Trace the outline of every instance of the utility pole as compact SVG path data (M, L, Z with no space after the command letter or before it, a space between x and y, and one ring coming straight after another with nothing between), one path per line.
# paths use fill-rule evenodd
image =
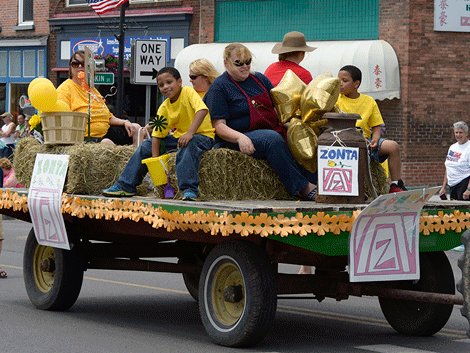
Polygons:
M118 71L117 90L116 113L117 117L122 117L123 113L124 89L124 66L125 34L126 27L125 22L125 12L130 3L127 2L120 6L120 9L119 36L118 34L117 39L119 42Z

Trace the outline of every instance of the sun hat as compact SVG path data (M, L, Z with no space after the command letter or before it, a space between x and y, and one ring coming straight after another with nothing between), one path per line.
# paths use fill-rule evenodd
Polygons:
M305 39L304 34L300 32L292 31L294 32L289 32L284 35L282 43L278 43L273 47L272 52L274 54L281 54L298 51L310 52L316 49L315 47L308 46Z
M4 112L4 113L0 115L1 118L10 117L8 118L13 119L13 115L12 114L8 112Z

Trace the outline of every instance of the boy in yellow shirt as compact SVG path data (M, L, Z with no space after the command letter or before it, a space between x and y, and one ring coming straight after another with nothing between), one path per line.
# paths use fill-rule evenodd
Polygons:
M179 188L183 194L183 200L192 201L197 199L199 179L198 175L199 163L203 153L212 148L215 135L215 131L212 126L207 107L197 92L192 87L183 87L179 71L172 67L165 67L157 73L157 83L160 91L166 98L159 108L157 114L157 125L153 131L151 140L144 140L132 156L115 184L109 188L102 191L104 196L112 196L119 197L136 195L136 185L140 185L148 169L142 163L142 159L160 156L160 141L164 139L167 150L178 147L176 158L176 174Z
M388 159L391 182L389 193L398 192L407 190L401 178L401 164L399 144L395 141L381 138L381 130L384 122L377 104L372 97L359 93L358 89L361 83L362 77L362 73L359 68L352 65L348 65L341 68L338 74L341 84L341 93L337 103L340 110L347 113L355 113L360 115L362 119L357 121L356 126L362 129L365 138L369 140L369 154L371 158L381 163Z

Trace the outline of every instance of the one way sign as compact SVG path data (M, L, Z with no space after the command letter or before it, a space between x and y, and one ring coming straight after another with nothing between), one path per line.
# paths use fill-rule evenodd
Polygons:
M162 68L166 66L166 48L167 42L163 40L134 40L132 44L131 58L132 64L131 80L133 84L144 84L148 85L151 84L156 85L156 76L158 71Z

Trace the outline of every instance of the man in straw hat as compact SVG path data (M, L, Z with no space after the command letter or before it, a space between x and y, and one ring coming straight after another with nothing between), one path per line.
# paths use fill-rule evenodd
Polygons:
M273 47L272 52L274 54L279 54L278 59L279 61L272 64L267 68L264 74L268 77L274 86L278 85L284 74L288 69L292 70L299 78L307 84L312 81L312 77L309 71L299 65L305 56L305 52L310 52L316 49L316 48L307 45L305 38L303 33L294 31L295 32L289 32L285 34L282 43L278 43Z

